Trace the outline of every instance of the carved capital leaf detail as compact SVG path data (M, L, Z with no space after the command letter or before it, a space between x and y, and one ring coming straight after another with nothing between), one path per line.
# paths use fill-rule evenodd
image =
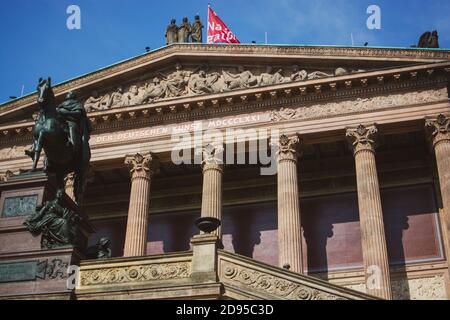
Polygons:
M367 127L363 125L359 125L358 127L354 128L348 128L346 131L346 136L348 140L355 155L359 152L365 150L375 152L376 141L378 130L375 125L369 126Z
M129 167L132 178L138 177L142 177L151 178L152 174L156 171L157 165L153 155L150 153L140 154L142 153L137 153L134 155L126 155L124 163Z
M278 163L285 160L296 161L299 155L300 137L296 135L290 137L284 134L282 134L277 142L271 144L278 148L277 155Z
M210 169L214 169L221 170L223 169L223 155L224 149L223 145L217 144L208 144L197 150L197 154L202 154L202 165L203 171Z
M443 141L450 141L450 117L440 113L437 117L433 118L426 119L425 125L428 130L433 141L433 145L435 146L439 143Z

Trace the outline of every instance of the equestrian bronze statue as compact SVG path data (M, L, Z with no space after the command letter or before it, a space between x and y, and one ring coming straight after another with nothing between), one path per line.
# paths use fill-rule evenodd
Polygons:
M25 152L33 159L32 171L36 171L42 151L45 153L44 164L44 170L47 174L51 174L55 175L58 189L64 189L64 179L66 175L73 172L75 176L74 187L75 202L80 203L83 193L91 155L89 144L91 129L90 123L85 110L81 103L78 101L74 92L69 92L66 97L65 101L58 106L52 88L50 78L46 79L40 78L37 88L38 96L39 115L33 129L33 144L31 149Z

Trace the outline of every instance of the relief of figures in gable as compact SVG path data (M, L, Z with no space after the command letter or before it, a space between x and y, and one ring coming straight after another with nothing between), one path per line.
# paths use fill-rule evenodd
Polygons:
M340 67L332 71L313 71L309 72L295 65L286 70L268 66L261 72L253 72L243 66L239 66L228 70L212 70L207 66L196 67L191 70L184 69L178 62L175 66L175 71L164 74L160 73L154 74L147 81L131 85L125 90L123 86L119 86L113 91L99 96L98 91L93 91L90 97L85 101L84 106L87 112L99 111L151 103L160 100L188 96L219 93L235 90L256 87L303 81L349 74L365 70L350 70Z

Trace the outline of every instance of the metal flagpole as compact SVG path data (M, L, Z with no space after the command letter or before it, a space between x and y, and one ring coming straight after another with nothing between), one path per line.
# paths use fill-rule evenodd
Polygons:
M210 7L210 3L208 3L207 16L207 23L206 38L207 44L209 44L209 39L208 35L209 31L209 17Z

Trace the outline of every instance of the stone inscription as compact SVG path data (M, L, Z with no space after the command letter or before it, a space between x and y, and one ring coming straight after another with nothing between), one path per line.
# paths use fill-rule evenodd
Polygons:
M38 199L38 195L31 195L27 196L23 196L11 197L5 199L2 214L3 217L9 217L24 216L29 215L35 212Z
M206 130L220 129L230 127L236 127L253 124L268 122L270 122L270 113L256 113L254 114L219 118L202 121L196 121L164 126L158 126L137 130L132 130L109 134L98 135L93 139L95 144L101 144L132 140L146 139L156 137L175 134L184 134L194 132L198 132Z
M0 264L0 283L8 282L23 281L29 281L35 280L38 272L38 261L25 261L27 262L10 263L4 264Z

